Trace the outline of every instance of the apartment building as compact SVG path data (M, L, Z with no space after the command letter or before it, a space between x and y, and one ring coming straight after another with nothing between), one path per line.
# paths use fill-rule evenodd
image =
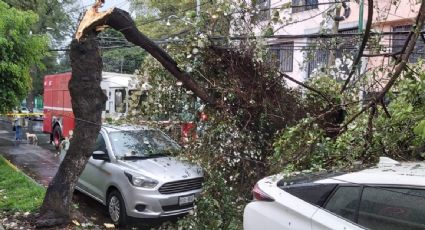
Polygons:
M366 24L368 6L365 0L363 17L359 16L360 4L354 1L347 1L345 9L341 8L340 16L347 16L336 25L334 18L336 16L335 9L336 4L334 0L258 0L256 4L261 9L259 17L261 21L266 21L278 15L282 22L273 24L274 37L268 40L270 52L277 60L281 71L300 81L304 81L316 73L322 71L323 67L332 66L337 67L338 71L334 72L337 78L344 78L351 67L352 60L358 51L361 38L359 34L359 23L363 23L363 31ZM400 51L407 36L407 33L395 34L391 32L410 31L420 5L420 1L412 0L400 0L395 2L390 0L374 0L374 13L372 27L373 32L382 34L378 43L369 43L365 53L388 53ZM362 57L360 72L375 68L391 61L389 57ZM424 39L418 39L415 51L409 61L414 62L425 57L425 46ZM318 34L335 34L335 33L344 35L327 37ZM330 58L331 54L336 58ZM290 86L294 84L289 82Z

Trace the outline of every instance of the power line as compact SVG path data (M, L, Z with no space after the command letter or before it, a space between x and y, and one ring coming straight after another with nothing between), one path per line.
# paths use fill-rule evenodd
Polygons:
M319 3L309 4L293 5L293 4L286 6L286 4L284 4L280 7L275 7L263 8L259 10L261 11L274 10L283 10L291 8L309 7L312 7L322 5L327 5L343 3L350 2L349 0L343 0L345 1L341 1L323 2Z
M187 8L179 12L171 13L167 15L157 18L150 20L140 24L138 25L141 26L146 25L152 23L166 19L167 19L173 15L184 13L190 10L192 10L196 9L196 6L191 7ZM209 1L205 1L205 2L200 4L200 6L201 6L205 5L209 3Z
M317 34L307 34L287 35L283 35L261 36L251 36L241 35L228 37L222 36L214 36L209 38L212 40L228 40L226 39L235 40L258 39L258 38L271 39L275 38L276 39L286 39L309 38L332 38L339 37L343 38L352 37L358 37L362 35L362 33L346 33L328 34L324 34L326 33L321 34L315 33ZM399 35L406 35L410 33L409 31L393 31L391 32L383 32L379 33L375 32L371 32L371 36L376 36ZM167 40L167 39L177 35L172 35L166 39L154 41L155 43L160 44L165 44L179 42L183 40ZM59 48L57 49L49 49L49 51L69 51L69 48ZM123 47L134 47L134 45L126 45ZM116 46L115 48L121 48L124 46ZM425 31L421 31L421 35L425 33ZM108 49L108 47L104 47L102 48Z

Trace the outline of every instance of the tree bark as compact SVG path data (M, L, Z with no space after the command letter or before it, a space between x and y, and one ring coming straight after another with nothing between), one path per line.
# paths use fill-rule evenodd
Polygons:
M37 222L37 227L43 227L63 224L69 222L70 206L75 185L88 160L91 155L94 144L101 127L101 114L106 101L106 97L100 87L102 67L102 62L97 42L93 33L80 41L73 40L71 46L71 51L70 55L72 68L72 76L69 84L69 88L72 100L72 105L75 121L74 137L71 139L71 143L68 151L55 176L49 185Z
M328 70L327 70L329 73L329 67L335 65L336 57L336 49L331 49L329 53L329 56L327 62ZM332 34L338 34L339 30L339 20L334 20L334 23L332 27ZM341 7L337 6L336 5L335 13L335 17L340 17L341 9ZM336 44L335 43L335 47L338 48L339 48L340 45Z
M157 45L151 40L138 30L134 22L128 12L122 10L115 7L109 16L105 21L105 24L111 27L120 32L124 35L126 39L136 45L141 47L149 53L162 64L162 66L166 69L177 79L183 83L183 87L191 91L198 97L206 103L213 106L217 104L215 100L202 88L192 79L188 73L179 69L176 62L161 48Z

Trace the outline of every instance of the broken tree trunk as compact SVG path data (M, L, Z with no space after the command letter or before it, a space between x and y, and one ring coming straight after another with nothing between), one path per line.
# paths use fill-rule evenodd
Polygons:
M193 80L187 72L181 70L173 58L165 51L154 42L141 32L137 28L134 22L128 12L117 8L113 8L105 12L92 14L87 20L83 19L85 26L80 28L77 32L77 39L86 33L96 31L103 27L108 26L122 33L128 41L129 41L145 50L161 63L161 65L171 73L175 78L183 83L183 87L193 92L198 97L207 104L214 106L217 106L217 102L201 87Z
M75 117L75 125L74 134L68 151L55 176L48 187L43 204L40 210L40 214L36 223L38 227L43 227L63 224L69 222L70 206L75 185L77 180L84 168L91 154L97 136L100 130L101 114L106 101L106 97L100 87L102 67L102 62L97 42L93 33L92 35L78 41L74 40L71 45L71 51L70 55L72 68L72 76L69 84L69 88L72 100L72 106Z
M183 87L191 91L205 102L213 106L217 104L207 92L202 88L185 72L179 69L176 62L162 49L151 40L139 31L128 13L116 8L103 12L96 10L101 4L97 4L86 11L76 33L76 37L71 44L71 53L72 77L69 84L75 121L74 135L68 151L55 176L49 186L37 220L37 227L45 227L59 225L69 222L71 201L74 188L77 181L91 155L93 147L101 126L101 113L107 99L100 87L102 67L102 62L96 36L105 26L109 26L123 33L127 40L144 49L160 62L173 76L183 83Z

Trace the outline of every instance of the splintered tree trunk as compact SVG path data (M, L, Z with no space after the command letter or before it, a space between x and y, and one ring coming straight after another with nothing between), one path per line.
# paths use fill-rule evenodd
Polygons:
M97 42L94 33L81 41L74 40L71 45L71 51L70 55L72 68L72 76L69 84L69 88L72 100L72 106L75 117L75 123L74 136L71 140L70 147L57 173L49 185L37 222L37 227L43 227L57 225L69 222L70 206L75 185L78 178L85 166L91 154L97 136L100 130L101 114L106 101L106 97L100 87L102 67L102 62Z
M218 106L212 97L190 77L188 73L179 69L176 62L162 49L151 40L139 31L128 13L116 8L103 12L98 12L98 8L101 4L102 0L97 0L94 7L86 11L76 33L76 38L71 45L71 54L72 76L69 85L72 101L72 107L75 117L75 124L74 135L67 153L55 176L49 186L37 220L37 227L45 227L63 224L69 221L71 199L75 185L89 158L101 125L101 113L106 101L106 97L100 87L102 67L102 62L99 49L95 39L97 34L106 27L109 26L121 32L128 40L144 49L160 62L172 75L183 83L183 87L193 92L206 103Z

